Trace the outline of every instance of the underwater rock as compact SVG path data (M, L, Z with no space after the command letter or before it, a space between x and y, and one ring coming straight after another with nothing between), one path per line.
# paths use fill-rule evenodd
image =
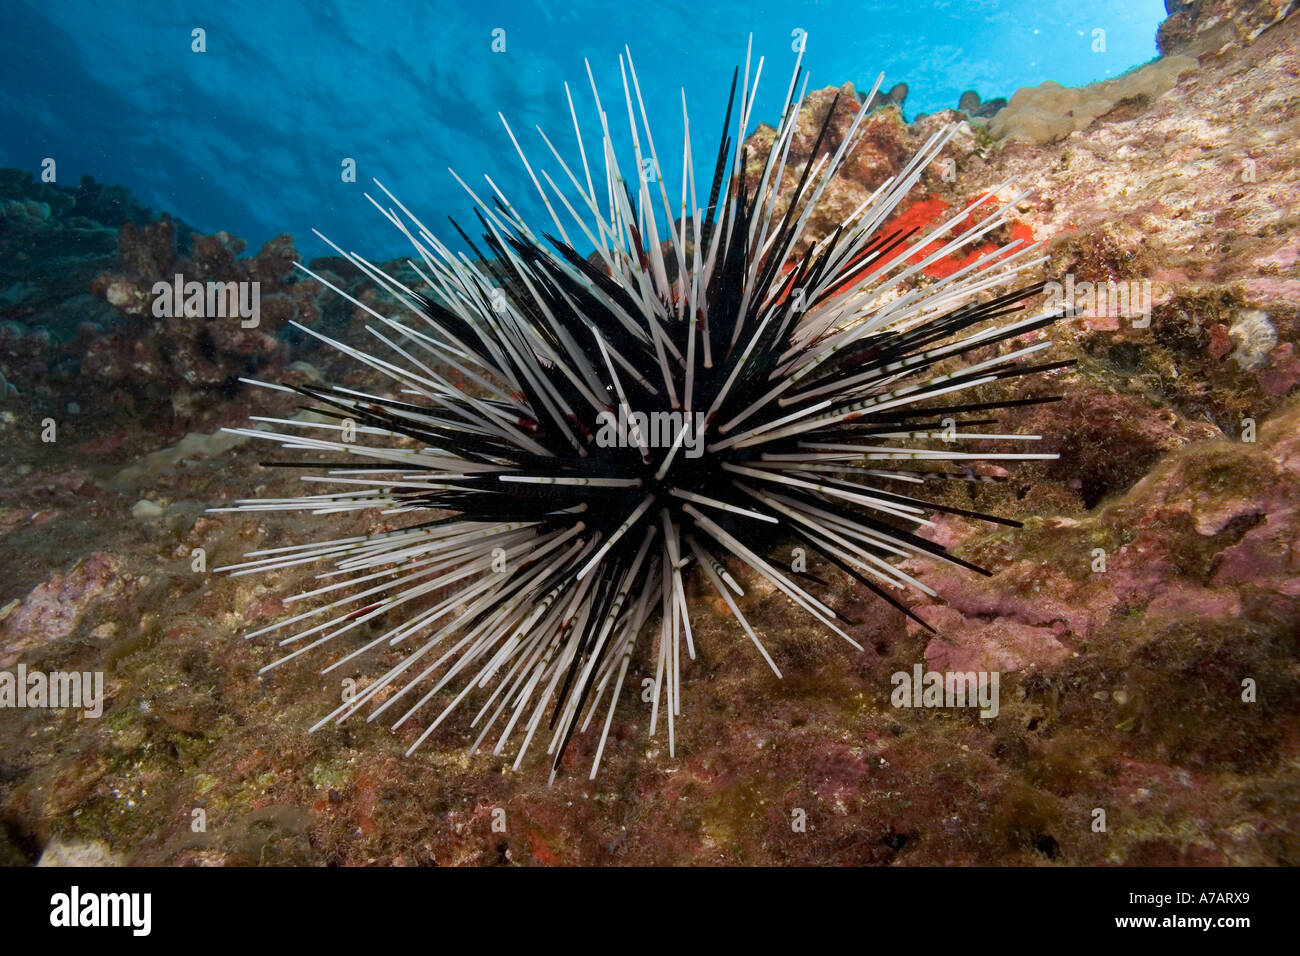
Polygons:
M155 481L173 472L189 460L219 456L249 440L248 436L223 430L207 434L193 431L174 444L145 455L118 471L106 483L111 489L128 492ZM311 374L320 375L306 362L296 362L293 368L287 369L281 381L292 384L312 382ZM307 409L292 416L297 421L324 421L319 413ZM255 430L263 430L269 427L260 423L254 425Z
M146 499L141 499L132 506L131 511L132 515L136 520L143 521L151 521L161 517L164 512L164 508L156 502Z
M74 362L98 346L103 361L123 370L76 401L134 410L76 439L80 455L111 459L110 478L71 473L65 458L24 473L0 461L0 559L6 569L42 568L0 612L0 660L74 653L121 683L103 721L0 712L0 812L39 847L101 840L130 863L238 863L271 860L340 864L1122 864L1294 865L1300 861L1300 818L1293 781L1300 727L1295 620L1300 620L1300 252L1287 211L1300 208L1295 76L1300 74L1300 25L1290 16L1246 45L1232 44L1162 96L1125 99L1058 140L998 139L972 122L919 184L904 222L925 225L1011 177L1033 192L1015 207L1015 225L1047 243L1048 278L1151 282L1150 325L1090 304L1047 357L1079 360L1044 389L1065 401L1001 416L998 428L1035 430L1062 458L1010 474L989 469L946 504L1023 520L1015 531L944 516L926 533L996 573L984 580L929 564L914 570L945 599L908 605L941 633L933 636L867 595L845 590L862 652L837 647L733 567L746 590L741 606L785 670L779 684L755 655L737 652L728 612L701 615L674 761L661 736L644 743L646 714L630 706L612 724L601 781L584 780L593 745L584 741L552 790L510 773L455 733L407 759L404 741L369 723L304 733L337 698L311 664L257 676L276 648L231 637L282 617L284 584L250 576L207 581L190 569L198 548L211 562L293 542L303 529L289 520L199 513L205 503L244 496L253 482L267 495L301 493L296 475L259 467L261 445L189 421L151 434L138 424L173 419L168 389L133 391L123 380L137 362L155 382L171 382L164 340L148 334L138 350L110 337L148 287L116 261L116 234L96 273L114 277L95 304L112 318L72 346ZM283 281L283 243L254 267L239 242L219 234L182 253L187 277L264 276L277 330L294 310L338 336L358 334L365 313L304 297L312 285ZM918 665L1004 668L999 717L891 707L890 676ZM27 310L0 330L0 371L19 385L25 416L31 388L60 373L63 344L40 328L55 310L26 307L42 263L27 263L0 291L19 283L2 309ZM850 176L831 184L816 228L823 237L953 111L908 126L891 107L872 113L873 145ZM22 229L58 231L66 202L29 183L0 195L23 204ZM249 398L195 387L196 416L243 420ZM166 277L167 262L143 224L128 241L135 262ZM1286 6L1201 0L1181 12L1211 18ZM285 334L289 349L275 375L320 374L287 361L326 362ZM203 845L189 843L188 813L201 805L219 822ZM170 503L156 523L122 520L139 498ZM341 259L311 264L354 292L359 279ZM365 534L389 519L357 513L339 535ZM1268 331L1231 333L1253 311L1267 315ZM857 95L836 106L833 135L852 119ZM50 293L50 303L85 293L93 276ZM810 95L810 119L828 109L835 89ZM1089 831L1094 807L1109 807L1109 833ZM809 830L791 839L792 810L806 811ZM1260 682L1259 701L1242 702L1243 678ZM1030 397L1014 379L989 394ZM508 814L508 833L491 832L494 809ZM21 424L0 422L7 441Z
M1060 642L1054 629L1021 623L1009 617L970 618L954 607L930 605L919 615L941 635L930 640L923 651L927 670L962 672L997 672L1007 674L1033 667L1058 664L1070 655L1070 649Z
M42 867L113 867L125 865L125 861L121 854L116 853L104 842L95 840L83 842L69 842L56 838L46 845L36 865Z
M0 667L11 667L26 652L66 637L74 631L89 606L101 598L112 599L130 590L120 573L122 563L112 555L96 551L65 574L55 574L32 591L0 621Z
M836 178L837 188L827 191L810 217L808 231L813 237L827 234L859 205L882 183L901 169L903 161L915 151L899 110L893 106L876 110L864 121L860 139ZM830 110L835 109L820 147L821 152L834 153L846 135L861 105L853 85L847 82L840 88L831 87L808 92L798 120L799 126L791 143L783 178L786 189L776 203L776 216L784 211L787 196L797 182ZM745 143L750 152L746 182L749 189L758 189L762 169L773 140L774 130L763 123ZM807 248L808 240L796 248L796 254L802 254Z
M1296 9L1295 0L1166 0L1166 10L1170 15L1158 28L1156 42L1161 54L1186 54L1196 56L1221 53L1232 46L1251 42Z
M1283 342L1269 352L1266 359L1269 366L1258 373L1259 383L1268 394L1275 396L1285 395L1300 384L1300 358L1296 354L1296 348L1292 342Z
M889 176L895 174L910 151L905 128L898 110L876 110L863 124L862 138L846 162L843 172L849 179L868 189L874 189ZM810 154L829 109L835 103L835 113L820 147L821 151L833 153L840 145L860 107L856 103L852 83L837 89L831 87L810 93L807 97L799 121L799 129L790 145L785 176L795 182Z
M1262 430L1257 444L1226 440L1190 445L1174 453L1122 497L1083 519L1041 523L1021 537L1002 537L997 546L1012 561L986 581L974 580L926 562L916 562L920 577L946 597L946 605L918 605L926 622L943 625L927 647L927 659L1002 661L1004 671L1064 661L1059 644L1071 649L1075 656L1102 653L1114 657L1139 653L1147 634L1183 632L1180 642L1197 640L1179 621L1232 622L1281 636L1300 609L1300 557L1293 547L1300 505L1300 404L1294 401ZM981 548L979 535L970 536L966 548Z

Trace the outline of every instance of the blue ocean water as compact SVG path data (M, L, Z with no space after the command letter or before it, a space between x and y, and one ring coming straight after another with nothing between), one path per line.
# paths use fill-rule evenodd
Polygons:
M1114 75L1155 56L1154 33L1164 14L1163 0L840 0L765 2L659 0L651 5L582 0L553 3L372 2L335 0L306 5L247 0L208 3L72 0L56 4L7 1L0 15L0 162L38 172L45 157L56 159L59 183L75 185L82 173L130 188L140 199L205 231L226 230L257 244L289 231L306 257L327 251L309 232L314 226L345 246L377 259L406 252L405 243L361 195L378 177L431 226L449 215L473 222L469 199L446 170L452 166L477 190L488 173L526 216L545 216L497 114L504 113L529 154L560 174L534 127L541 126L571 163L578 161L563 83L569 82L590 147L597 127L583 61L588 58L615 130L627 129L618 56L629 45L669 183L681 176L681 90L686 92L699 175L711 164L733 67L744 62L749 35L765 62L754 119L775 121L793 68L795 42L806 34L804 63L814 87L852 81L863 90L883 71L885 88L908 82L907 116L955 105L962 91L975 88L985 100L1051 79L1071 86ZM342 163L356 160L357 182L343 182ZM194 30L203 30L205 52L194 52Z

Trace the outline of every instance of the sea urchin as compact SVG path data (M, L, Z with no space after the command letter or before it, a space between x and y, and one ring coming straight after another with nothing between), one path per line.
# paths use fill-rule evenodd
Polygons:
M935 510L1013 524L897 491L972 479L971 460L1055 457L1017 452L963 454L961 440L1012 441L1039 437L976 432L990 409L1051 399L983 401L957 394L1000 379L1057 367L1032 360L1051 341L1026 335L1050 325L1061 313L1015 316L1043 285L989 293L1032 265L1035 245L1017 239L928 284L913 281L929 265L975 245L1004 222L1010 202L973 229L957 232L967 208L911 246L912 233L886 225L954 131L940 131L831 233L814 242L805 236L810 215L862 136L867 110L861 107L834 152L825 149L833 105L801 170L786 166L808 86L797 60L773 142L762 164L729 138L745 141L762 64L735 73L707 201L699 204L683 93L684 162L676 208L660 169L630 53L620 59L632 156L619 159L593 79L601 152L588 156L570 93L579 162L572 164L541 134L569 191L527 159L508 123L505 128L554 223L555 234L533 232L490 178L490 203L473 192L485 250L455 227L476 258L451 250L377 181L390 204L370 200L414 246L414 287L329 243L410 313L403 322L380 313L303 266L298 267L372 315L373 352L304 329L391 380L391 394L370 394L343 386L266 385L306 395L328 420L274 420L279 431L237 430L315 456L282 464L316 468L303 479L341 489L297 498L240 501L230 510L331 512L371 509L415 517L399 530L260 551L226 570L245 574L318 561L332 562L315 588L291 599L315 605L256 633L285 632L283 663L386 616L384 632L348 647L325 670L334 671L385 644L405 656L316 725L342 720L370 704L369 720L388 713L400 726L437 700L411 751L464 702L474 702L475 748L492 734L495 753L518 737L516 768L542 725L555 771L571 737L604 709L593 778L633 655L654 675L650 733L663 721L673 751L683 657L694 658L688 577L714 588L773 671L777 666L735 601L743 588L729 570L744 566L855 648L845 620L809 590L824 583L775 550L782 542L805 548L907 614L895 594L907 586L934 593L899 567L896 559L925 554L979 571L915 532Z

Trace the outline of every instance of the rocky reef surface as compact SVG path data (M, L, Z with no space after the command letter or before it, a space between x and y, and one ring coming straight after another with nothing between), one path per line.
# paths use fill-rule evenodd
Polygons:
M926 227L986 196L967 218L972 229L997 205L1015 201L1013 220L989 240L1045 240L1046 276L1067 282L1082 313L1057 328L1051 358L1077 360L1040 381L1008 380L996 392L1007 399L1059 393L1060 403L1008 409L1003 430L1035 430L1059 460L1031 463L955 494L951 504L1021 519L1021 530L944 517L929 534L995 574L982 579L919 560L909 569L944 599L909 599L936 635L845 583L832 589L865 651L847 650L751 577L742 606L787 676L777 682L723 607L698 591L697 659L686 671L676 759L646 733L648 710L627 690L596 782L585 779L594 739L577 740L565 775L550 789L537 767L513 774L492 756L466 756L463 728L451 726L407 759L413 733L360 722L306 734L344 690L308 658L258 678L275 647L239 635L275 620L309 571L295 568L237 578L209 572L250 550L379 529L375 515L334 515L330 521L204 513L232 498L297 494L297 475L259 466L265 451L215 430L255 415L298 415L292 397L243 385L240 377L365 385L366 371L301 334L291 321L348 341L363 341L364 312L295 273L292 239L282 235L251 256L238 238L194 232L93 181L71 190L0 172L0 669L104 673L103 715L40 708L0 709L0 862L179 864L752 863L1255 865L1300 863L1300 182L1300 22L1281 1L1170 3L1159 41L1165 58L1101 85L1020 91L1000 110L947 111L904 124L896 101L877 109L847 177L828 193L812 224L826 233L946 122L963 124L900 212L895 225ZM152 286L180 274L188 281L259 281L264 301L258 327L154 316ZM891 675L924 669L999 671L1001 704L994 718L969 709L894 708ZM855 90L815 93L790 159L797 169L833 101L832 140L861 107ZM393 310L343 260L310 265L376 310ZM951 273L967 260L936 261L917 282ZM749 145L760 152L772 137L760 128Z

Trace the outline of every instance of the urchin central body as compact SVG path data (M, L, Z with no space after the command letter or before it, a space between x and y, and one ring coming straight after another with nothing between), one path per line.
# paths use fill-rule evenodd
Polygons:
M392 384L372 392L338 386L268 386L298 392L332 423L280 422L290 433L240 430L298 452L304 480L330 489L300 498L238 502L235 510L378 510L410 518L400 530L255 552L234 574L325 560L321 584L291 599L308 608L254 634L278 633L287 654L270 667L319 647L354 644L326 667L333 672L386 645L405 656L316 726L369 709L402 724L427 710L432 714L412 751L458 709L472 710L475 743L518 741L517 767L534 739L545 739L555 770L570 740L603 712L591 773L594 777L634 654L652 676L650 734L665 724L673 750L683 662L695 656L687 578L716 592L775 673L776 665L735 600L744 590L729 566L760 580L855 647L846 623L826 601L825 583L779 553L791 541L909 615L902 591L932 591L903 570L898 559L926 555L974 569L919 533L935 510L1015 524L928 500L927 487L976 480L972 462L1056 456L986 448L1040 437L983 431L1003 408L1055 398L996 400L979 391L990 383L1058 368L1031 358L1051 345L1044 331L1061 314L1016 315L1043 285L994 292L1040 259L1019 239L929 284L916 281L927 264L977 242L1006 221L1010 202L969 231L956 228L991 192L911 246L912 232L889 228L890 218L953 133L935 133L901 174L880 186L829 236L806 236L809 215L862 136L863 109L834 148L826 145L834 103L802 168L787 163L808 90L797 64L772 145L757 171L747 150L730 148L749 128L759 70L734 79L711 183L697 195L685 107L682 188L672 199L662 177L624 177L593 79L592 93L602 133L599 153L585 148L576 110L577 164L542 136L555 165L548 171L519 156L553 220L556 234L534 233L491 179L486 200L472 191L485 250L456 226L474 257L452 251L378 182L386 201L370 200L412 242L418 289L334 245L407 312L400 320L383 314L300 266L372 316L373 352L317 335ZM660 168L630 54L621 63L634 169ZM358 627L383 620L383 633L357 642ZM338 441L349 422L364 441ZM585 258L574 245L581 237L595 250Z

